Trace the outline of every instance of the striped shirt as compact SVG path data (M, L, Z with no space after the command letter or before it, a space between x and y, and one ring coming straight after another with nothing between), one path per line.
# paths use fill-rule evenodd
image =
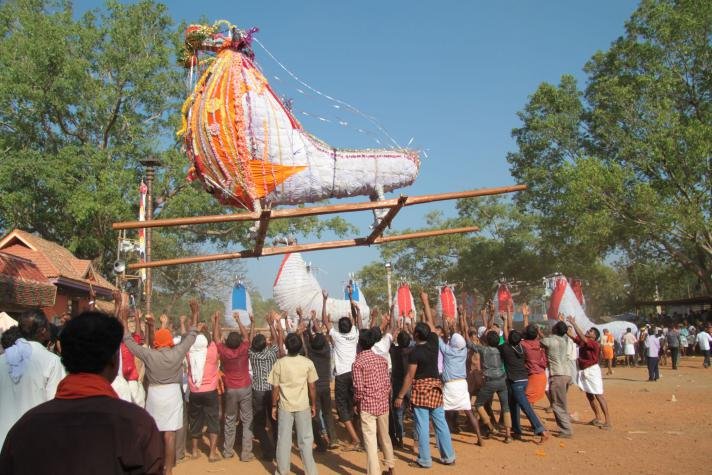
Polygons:
M272 391L272 385L267 382L268 376L273 366L277 360L277 346L273 345L274 346L269 346L259 352L254 352L251 348L248 353L253 374L252 377L252 389L256 391Z

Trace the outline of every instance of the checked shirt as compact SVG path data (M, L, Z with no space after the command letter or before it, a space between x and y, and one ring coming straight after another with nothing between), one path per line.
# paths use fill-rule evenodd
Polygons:
M370 350L360 352L356 357L352 367L352 374L355 399L360 410L374 416L377 416L388 413L389 407L391 384L388 368L388 364L385 358L377 355Z

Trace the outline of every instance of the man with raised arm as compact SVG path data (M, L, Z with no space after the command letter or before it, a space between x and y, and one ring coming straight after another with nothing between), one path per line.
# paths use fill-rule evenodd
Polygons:
M367 453L367 475L377 475L381 473L378 451L379 441L384 455L384 460L388 473L392 475L394 471L395 461L392 445L388 432L390 392L391 388L386 359L372 351L378 331L374 328L360 331L359 344L362 350L357 355L353 365L353 377L356 406L360 414L365 449Z
M402 406L404 397L412 385L411 401L418 440L418 459L412 464L422 468L429 468L433 465L430 453L429 425L431 418L435 429L437 442L440 452L441 462L446 465L452 465L455 461L456 457L452 444L451 435L444 416L443 403L442 383L438 373L439 340L429 314L429 306L427 293L421 292L421 299L425 309L424 314L425 322L416 323L414 334L416 344L408 358L408 369L402 386L394 402L394 406L398 408Z
M576 383L585 393L595 417L589 424L605 429L612 428L606 400L603 394L603 381L599 364L600 345L598 341L600 336L598 328L592 327L585 333L577 324L574 316L570 316L566 319L573 327L576 334L573 339L579 348L578 369ZM602 414L605 421L600 421Z
M296 424L297 441L306 475L315 475L317 470L313 455L312 447L314 439L312 429L311 420L316 414L316 394L315 383L318 378L314 364L308 359L299 354L302 346L302 339L293 333L286 336L285 344L287 351L287 356L278 360L273 366L267 381L273 386L272 393L272 418L279 421L277 448L276 452L277 466L276 474L286 475L290 473L290 464L293 428Z
M166 328L162 328L155 332L154 339L155 349L145 348L136 343L129 332L126 312L121 312L122 321L124 325L124 342L131 352L144 363L146 370L146 377L149 383L146 401L146 409L156 422L158 430L162 432L164 440L164 449L165 475L171 475L175 463L176 449L176 431L183 427L183 396L181 391L183 363L186 355L195 341L198 331L202 330L203 324L198 327L199 306L197 300L190 300L191 314L191 327L187 334L182 336L180 343L174 346L170 331Z
M249 335L238 315L234 312L233 317L239 328L239 332L231 331L223 343L220 322L220 312L216 312L213 316L213 339L216 343L224 378L226 391L224 396L225 408L223 458L230 458L234 456L234 445L238 413L242 426L242 439L240 459L248 462L254 458L252 450L252 424L253 416L251 379L249 373L249 348L250 344ZM254 320L250 314L251 323Z
M316 384L317 414L312 421L316 438L317 450L324 451L328 448L336 448L336 432L332 412L331 390L330 388L332 368L331 363L331 346L326 335L317 329L316 312L312 316L311 323L307 326L306 331L308 338L308 357L313 363L316 369L318 377ZM326 313L326 300L323 300L322 314Z
M467 335L468 329L465 314L460 307L458 313L458 319L460 323L460 333L451 327L448 332L450 336L448 343L439 338L439 348L443 358L443 368L442 377L444 384L443 390L444 410L449 411L455 416L461 411L465 414L477 436L477 444L482 447L483 443L478 422L473 414L466 376L467 372L466 366L468 351L466 340L463 335ZM425 312L430 314L430 307Z
M335 380L335 401L339 420L345 427L351 439L351 443L343 446L343 450L360 450L361 444L352 421L354 414L354 395L352 375L352 366L356 356L359 332L354 320L356 319L358 307L352 304L352 316L342 316L338 322L338 330L334 329L325 311L322 312L322 320L332 341L334 352ZM328 292L323 289L322 294L325 306L328 297Z
M272 385L268 381L268 376L278 356L282 354L282 344L279 336L281 332L281 326L278 319L278 314L272 312L267 315L266 320L270 330L272 344L268 345L266 337L260 333L253 337L248 352L250 364L253 372L251 390L252 388L253 431L260 443L262 459L272 461L275 456L275 447L277 439L277 421L271 418ZM268 420L272 430L272 438L268 434L266 428ZM280 333L275 329L275 325L279 328Z
M570 365L568 357L568 328L565 322L559 321L552 327L551 335L541 339L540 343L546 350L547 358L550 374L549 381L551 404L560 433L556 436L563 438L572 438L573 432L567 401L567 391L572 379Z

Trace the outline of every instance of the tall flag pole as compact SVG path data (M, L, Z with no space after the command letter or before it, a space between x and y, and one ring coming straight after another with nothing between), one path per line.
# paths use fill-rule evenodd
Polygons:
M142 179L139 189L140 193L139 216L139 221L146 221L146 203L148 188ZM146 253L146 228L139 228L138 234L139 238L140 256L140 261L144 264ZM142 281L146 281L146 268L140 269L140 274Z

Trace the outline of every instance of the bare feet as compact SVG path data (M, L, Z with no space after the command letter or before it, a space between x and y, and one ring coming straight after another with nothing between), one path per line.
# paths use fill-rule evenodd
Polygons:
M545 431L540 434L540 440L537 442L535 443L542 444L549 440L550 438L549 432Z

